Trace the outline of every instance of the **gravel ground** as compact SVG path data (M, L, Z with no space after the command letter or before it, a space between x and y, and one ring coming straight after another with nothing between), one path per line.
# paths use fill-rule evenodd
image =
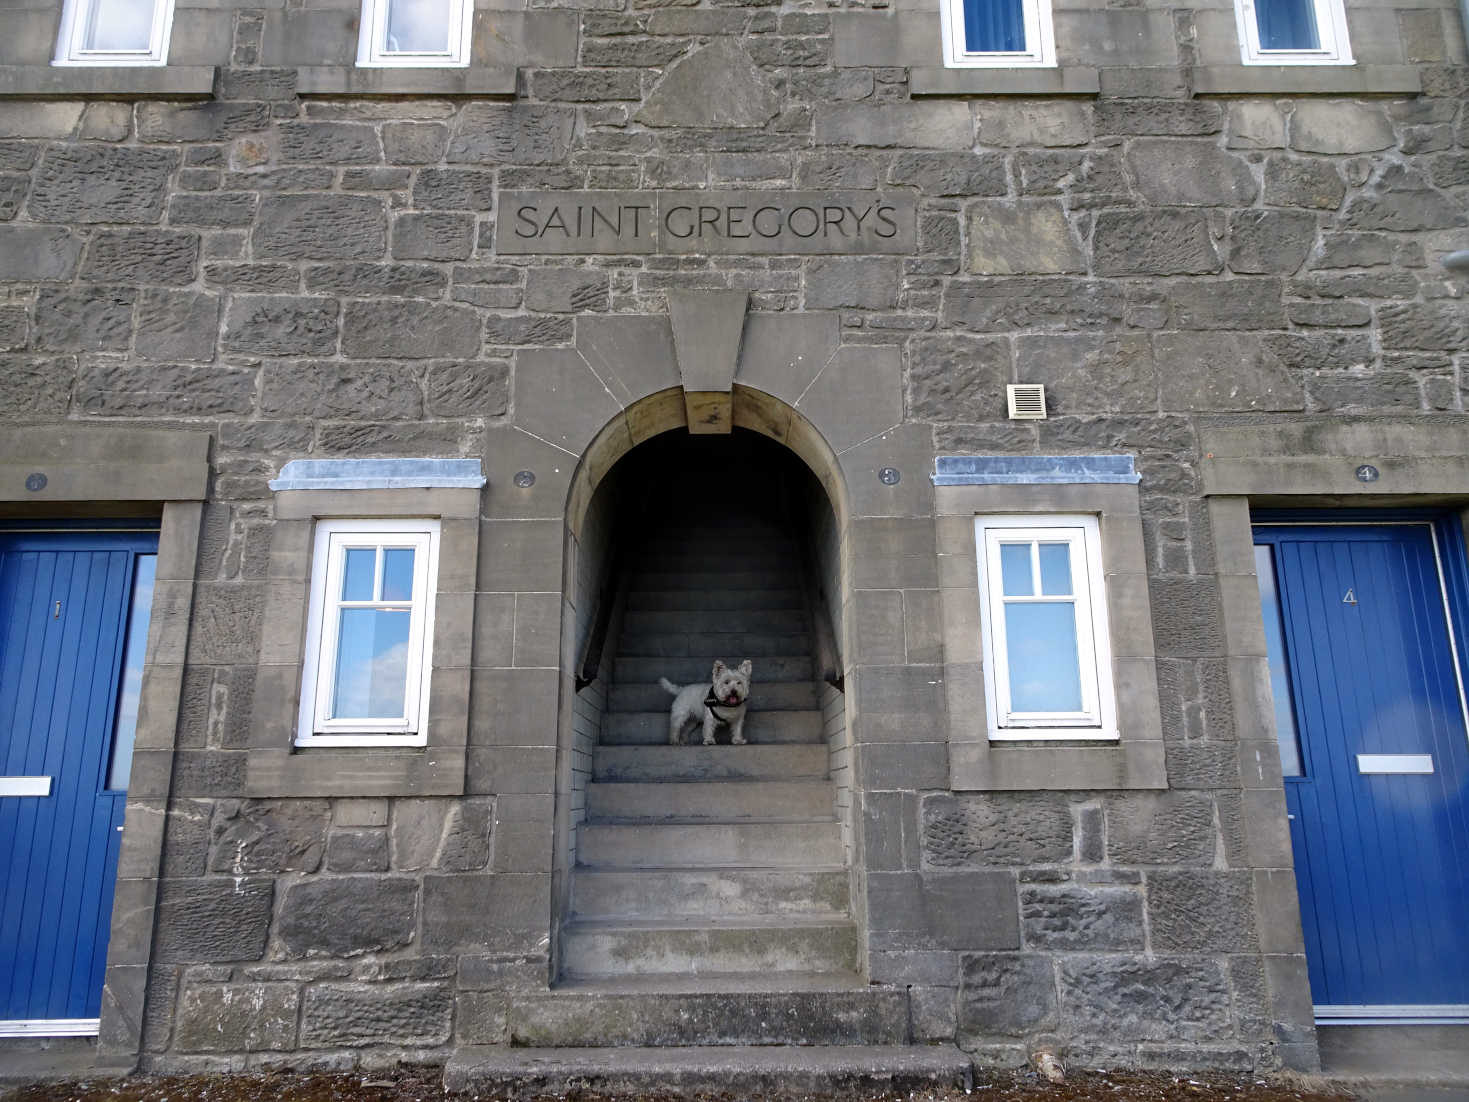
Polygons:
M437 1068L403 1067L393 1072L322 1074L283 1071L257 1075L141 1076L115 1080L82 1081L20 1087L0 1096L0 1102L446 1102L471 1098L445 1091ZM1030 1071L979 1076L972 1091L928 1091L870 1094L859 1100L849 1094L836 1101L810 1096L798 1100L783 1096L780 1102L1343 1102L1350 1097L1326 1084L1303 1079L1211 1075L1191 1077L1162 1073L1114 1072L1072 1072L1064 1084L1049 1084ZM575 1089L565 1096L571 1102L674 1102L673 1096L652 1093L607 1095ZM692 1102L762 1102L747 1095L700 1095Z

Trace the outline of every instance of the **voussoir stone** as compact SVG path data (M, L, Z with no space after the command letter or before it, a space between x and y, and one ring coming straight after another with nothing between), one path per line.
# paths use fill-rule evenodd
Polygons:
M1073 235L1061 202L1046 200L1022 200L1017 202L991 201L972 203L966 209L969 250L969 270L974 273L1002 275L1083 273L1086 269L1085 256Z
M277 925L277 934L291 955L323 955L343 957L398 948L413 940L417 920L418 882L407 877L343 876L312 878L287 888Z
M412 300L363 300L348 302L345 309L342 349L347 356L365 358L397 358L418 359L471 357L478 352L481 325L477 313L469 308L434 304Z
M256 258L303 259L381 259L386 249L386 220L382 200L367 196L342 195L281 195L267 197L261 202L257 222L252 236Z
M178 162L177 152L86 143L74 145L57 145L47 148L35 173L28 209L33 220L63 223L157 223L162 217L168 178Z
M396 1046L428 1046L442 1044L449 1039L453 1001L448 986L436 983L321 983L307 988L302 1014L301 1045L310 1048L383 1044Z
M649 95L636 117L639 122L656 127L761 127L777 114L782 98L736 38L720 39L675 63Z

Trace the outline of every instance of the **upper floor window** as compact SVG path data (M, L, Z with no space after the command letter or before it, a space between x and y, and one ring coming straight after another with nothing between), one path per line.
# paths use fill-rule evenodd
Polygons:
M473 0L364 0L357 65L362 66L468 66L472 24Z
M174 0L65 0L54 65L161 65L166 63Z
M1235 0L1243 63L1261 65L1353 64L1348 38L1344 9L1341 0Z
M1052 66L1056 64L1050 0L941 0L943 13L941 23L946 67L989 66L995 67Z

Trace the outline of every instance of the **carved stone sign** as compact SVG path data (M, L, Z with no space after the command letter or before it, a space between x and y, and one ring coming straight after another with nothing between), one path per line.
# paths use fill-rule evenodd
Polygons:
M917 204L911 194L868 191L812 192L784 191L688 191L502 191L494 237L498 254L603 254L728 255L910 253L915 249Z

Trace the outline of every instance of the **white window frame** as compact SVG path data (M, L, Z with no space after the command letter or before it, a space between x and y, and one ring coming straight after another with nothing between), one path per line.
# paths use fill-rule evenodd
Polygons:
M153 0L148 50L87 50L82 46L90 0L65 0L53 66L162 66L167 60L175 0Z
M439 521L427 519L318 520L314 540L309 613L296 746L426 746L439 544ZM340 587L347 547L414 547L417 552L412 595L404 715L396 717L335 719L330 716L331 696L336 674Z
M1026 51L967 51L964 24L963 0L941 0L941 34L945 67L1053 67L1057 65L1055 49L1051 0L1023 0Z
M448 37L449 49L442 51L390 51L385 48L385 42L390 0L363 0L359 34L358 67L464 67L469 66L473 19L473 0L442 0L448 7L449 18Z
M1261 48L1256 10L1257 0L1235 0L1234 4L1243 65L1353 65L1354 61L1350 47L1345 11L1342 0L1313 0L1320 47L1313 50L1272 50Z
M1110 637L1098 518L1093 515L979 515L974 519L983 659L989 738L993 740L1115 740L1119 739L1112 671ZM1010 710L1010 669L1006 647L999 547L1003 541L1066 543L1071 547L1072 581L1083 704L1081 711L1016 713Z

